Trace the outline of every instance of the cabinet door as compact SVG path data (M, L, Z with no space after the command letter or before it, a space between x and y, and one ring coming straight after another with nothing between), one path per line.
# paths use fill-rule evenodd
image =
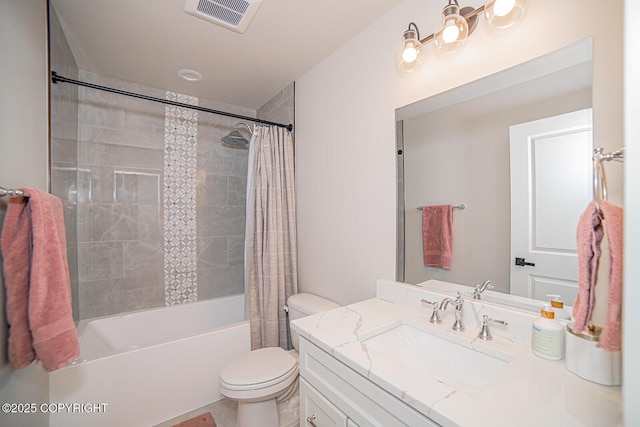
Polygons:
M306 381L300 377L300 427L347 427L347 416L331 403Z

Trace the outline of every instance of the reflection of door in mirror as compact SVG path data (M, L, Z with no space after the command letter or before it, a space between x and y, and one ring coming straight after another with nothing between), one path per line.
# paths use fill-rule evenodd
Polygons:
M512 294L543 300L550 294L560 295L564 301L570 303L575 300L578 276L576 242L576 231L579 218L591 199L592 165L592 117L591 108L511 126L510 132L511 208L511 272L510 281Z

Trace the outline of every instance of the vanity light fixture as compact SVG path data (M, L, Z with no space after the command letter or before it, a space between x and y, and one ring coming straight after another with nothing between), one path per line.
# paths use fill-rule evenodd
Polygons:
M410 72L414 71L420 68L424 60L423 55L423 45L433 39L439 52L447 54L460 51L464 46L466 40L472 33L477 25L479 15L483 13L488 23L493 27L502 29L511 27L522 18L526 9L526 0L488 0L486 4L476 9L469 7L460 8L457 0L448 0L448 4L443 9L441 22L436 32L420 40L418 27L412 21L403 35L402 43L397 56L397 65L400 70Z

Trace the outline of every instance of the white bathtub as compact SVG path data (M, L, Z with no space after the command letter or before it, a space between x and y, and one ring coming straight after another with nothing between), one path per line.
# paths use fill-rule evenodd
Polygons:
M80 341L80 356L76 362L50 374L50 426L150 426L221 399L218 389L218 379L221 368L239 354L250 350L250 323L244 320L244 297L239 295L82 321L77 325ZM51 404L83 404L70 408L61 406L59 411Z

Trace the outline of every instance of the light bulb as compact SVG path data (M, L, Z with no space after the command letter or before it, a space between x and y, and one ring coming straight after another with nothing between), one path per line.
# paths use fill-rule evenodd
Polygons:
M402 57L405 62L410 63L414 62L417 58L418 57L418 53L417 49L412 45L414 44L408 44L405 48L402 54Z
M460 32L458 28L455 24L455 22L451 22L447 24L443 30L442 34L442 38L445 43L450 43L454 42L458 39Z
M527 0L488 0L484 9L484 14L487 21L492 27L502 29L511 27L521 20L526 10Z
M408 29L403 33L402 42L397 52L396 59L396 64L399 70L405 72L412 72L420 69L424 60L419 34L417 27L414 23L410 23Z
M510 13L513 9L515 5L515 0L496 0L494 7L494 12L496 16L501 17L505 16Z
M443 9L442 20L438 28L434 33L434 41L439 52L447 54L456 52L462 49L469 34L469 27L465 18L461 16L459 7L455 4L449 4Z

